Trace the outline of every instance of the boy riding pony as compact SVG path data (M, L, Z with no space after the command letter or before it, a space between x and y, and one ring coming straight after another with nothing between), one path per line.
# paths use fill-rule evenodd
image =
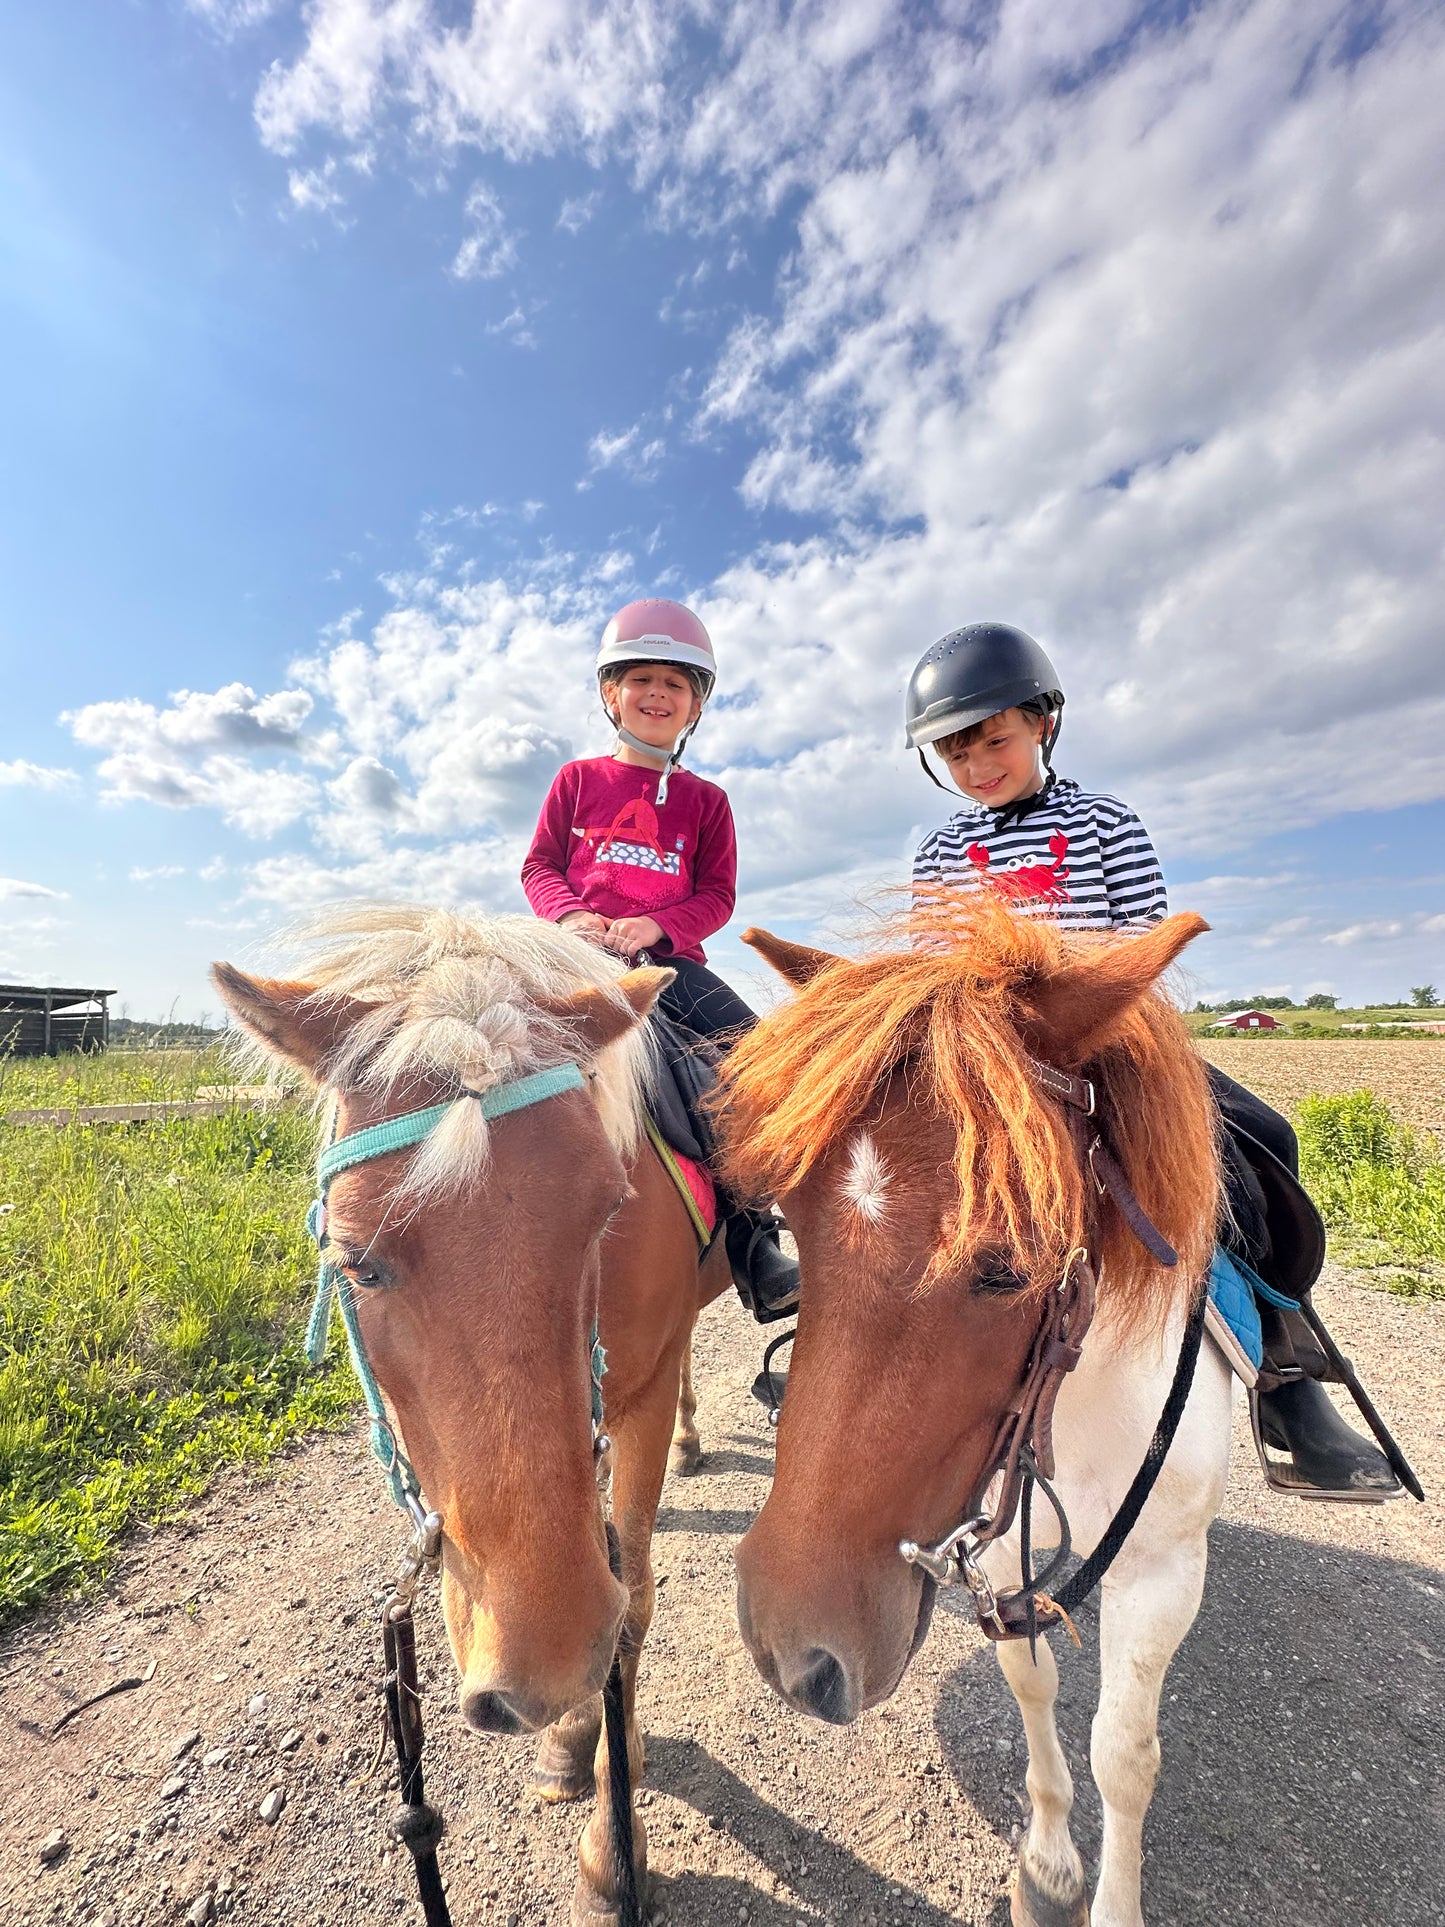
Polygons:
M1167 915L1165 887L1156 852L1138 815L1112 796L1088 793L1052 769L1065 699L1060 680L1044 649L1023 631L1002 623L978 623L952 631L926 652L910 677L905 704L907 737L932 781L942 787L924 755L928 746L942 759L966 804L922 840L913 869L917 887L964 883L995 890L1022 913L1044 915L1073 930L1117 933L1146 928ZM1324 1224L1299 1182L1298 1143L1289 1121L1212 1065L1207 1071L1226 1130L1222 1150L1227 1208L1219 1228L1219 1242L1258 1276L1264 1359L1253 1397L1256 1434L1271 1483L1307 1497L1378 1502L1403 1491L1385 1454L1343 1422L1319 1382L1328 1377L1353 1379L1308 1298L1324 1258ZM1288 1458L1280 1467L1265 1459L1264 1445Z

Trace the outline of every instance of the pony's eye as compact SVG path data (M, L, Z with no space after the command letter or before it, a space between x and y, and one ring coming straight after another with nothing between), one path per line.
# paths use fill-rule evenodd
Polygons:
M1026 1279L1001 1256L993 1254L981 1260L973 1278L973 1289L979 1292L994 1294L1012 1294L1022 1290L1026 1283Z
M369 1257L359 1255L344 1259L339 1266L340 1272L356 1287L367 1290L381 1288L387 1281L380 1267Z

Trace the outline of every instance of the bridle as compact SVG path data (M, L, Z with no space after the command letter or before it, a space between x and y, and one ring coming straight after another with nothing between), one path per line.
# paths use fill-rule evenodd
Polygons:
M1116 1515L1091 1557L1056 1595L1048 1590L1073 1553L1068 1517L1054 1486L1053 1414L1064 1378L1077 1366L1094 1313L1098 1272L1098 1201L1107 1194L1132 1232L1161 1265L1175 1267L1178 1255L1144 1212L1099 1129L1094 1082L1032 1059L1029 1066L1044 1091L1063 1103L1071 1142L1085 1183L1084 1243L1070 1252L1046 1303L1014 1403L1003 1418L991 1452L971 1492L963 1521L930 1549L904 1539L899 1554L939 1585L964 1584L972 1595L981 1630L994 1641L1028 1638L1032 1653L1037 1633L1065 1623L1077 1639L1070 1614L1102 1579L1142 1508L1175 1435L1192 1380L1202 1334L1206 1296L1202 1287L1195 1296L1171 1390L1144 1461ZM1021 1578L1020 1586L999 1592L981 1566L982 1554L1013 1527L1020 1520ZM1059 1525L1059 1546L1041 1573L1033 1570L1031 1541L1032 1501L1035 1488L1045 1496ZM992 1511L985 1510L986 1497L996 1478L1001 1482Z
M317 1159L318 1194L306 1217L320 1254L316 1291L305 1340L309 1362L319 1366L327 1350L333 1302L338 1305L369 1418L372 1451L380 1462L394 1501L407 1515L413 1527L382 1615L387 1725L396 1753L402 1803L391 1821L393 1833L412 1853L426 1927L452 1927L435 1853L445 1826L440 1812L425 1801L421 1757L424 1744L413 1613L414 1598L424 1578L440 1567L445 1521L425 1503L417 1475L387 1415L357 1317L356 1291L367 1289L328 1258L327 1197L330 1183L339 1173L388 1154L420 1145L435 1131L459 1099L453 1099L393 1117L328 1142ZM619 1884L619 1918L623 1927L636 1927L641 1918L633 1855L631 1793L619 1654L615 1651L603 1696L612 1787L612 1843ZM587 1085L588 1076L575 1061L568 1061L483 1090L458 1093L477 1102L483 1118L494 1120ZM606 1363L594 1308L589 1350L593 1452L599 1460L610 1444L603 1430L602 1380ZM606 1528L612 1574L620 1580L620 1553L615 1530Z

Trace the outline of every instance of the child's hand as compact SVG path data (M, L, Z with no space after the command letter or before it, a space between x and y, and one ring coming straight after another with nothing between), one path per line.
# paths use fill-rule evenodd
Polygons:
M607 927L604 942L607 948L626 957L631 957L661 941L664 935L662 928L654 919L647 917L629 917L614 921Z
M607 941L608 925L606 919L597 914L585 911L570 912L559 920L559 924L590 941L600 941L605 945Z

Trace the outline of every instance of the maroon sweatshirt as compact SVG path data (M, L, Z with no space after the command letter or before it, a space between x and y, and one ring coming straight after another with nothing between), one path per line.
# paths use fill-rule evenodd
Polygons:
M630 916L651 916L665 933L652 952L705 963L702 940L727 924L735 905L736 844L732 813L723 789L681 768L673 772L664 806L655 807L660 772L604 756L567 763L558 773L547 796L520 878L535 914L552 921L585 909L611 921Z

